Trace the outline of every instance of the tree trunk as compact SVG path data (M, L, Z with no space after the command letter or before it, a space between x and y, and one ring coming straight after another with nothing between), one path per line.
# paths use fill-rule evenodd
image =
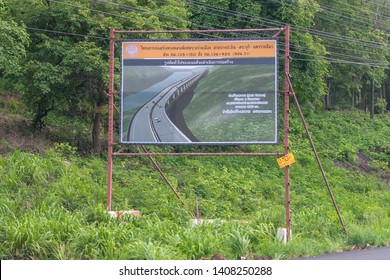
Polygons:
M361 86L360 97L361 95L362 108L366 114L367 112L367 99L366 88L364 84L364 82L362 88Z
M92 137L93 153L97 155L101 154L102 147L100 134L101 120L102 113L104 108L104 104L98 104L95 106L94 121L93 119Z
M384 99L384 95L385 83L383 82L381 86L378 90L378 94L377 97L381 99Z
M52 105L49 109L48 106L48 101L44 98L42 98L38 103L37 107L37 111L32 122L33 127L37 130L41 130L44 126L44 123L43 118L45 118L52 109L53 111L53 107Z

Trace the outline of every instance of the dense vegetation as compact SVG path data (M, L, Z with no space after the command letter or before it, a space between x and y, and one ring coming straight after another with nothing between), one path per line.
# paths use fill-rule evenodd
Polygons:
M286 24L291 25L291 68L292 82L302 104L309 110L324 107L333 109L348 108L358 108L373 114L390 110L389 31L390 27L389 0L363 1L359 0L331 1L313 0L283 1L279 0L265 1L244 0L239 2L231 0L174 1L170 0L139 1L133 0L62 1L30 0L21 2L16 0L0 0L0 76L4 88L18 92L29 105L28 109L32 114L32 125L37 129L43 128L49 111L55 111L89 118L92 124L91 137L93 150L97 155L102 152L101 124L104 113L108 83L108 57L109 29L125 30L166 29L222 29L282 27ZM138 34L128 38L156 39L189 38L188 34L164 34ZM259 35L244 33L222 33L205 35L199 32L190 36L212 38L240 38ZM283 52L284 46L282 42L278 48ZM117 89L120 82L117 77Z
M390 130L389 11L390 1L334 1L310 0L290 1L218 0L186 1L160 0L142 1L124 0L108 1L0 0L0 194L0 259L198 259L220 254L229 259L264 257L283 259L370 246L390 245ZM109 29L190 29L279 27L289 23L292 29L291 78L301 103L349 234L344 234L317 166L300 121L292 108L290 147L298 162L291 167L292 240L285 245L275 238L277 228L284 226L285 220L283 172L272 157L155 157L161 167L184 200L185 206L180 203L146 157L115 158L113 210L139 209L142 217L109 218L106 211L106 160L101 141L106 132L99 126L105 123L108 62L108 45ZM283 149L275 146L251 147L207 147L203 149L230 151L258 151ZM214 220L198 225L191 223L197 198L201 217ZM154 151L180 149L176 147L149 147ZM168 34L141 36L151 38L171 38Z
M106 162L104 158L81 157L75 148L66 143L66 138L57 131L55 123L61 124L67 121L50 113L49 120L52 139L64 140L39 153L28 152L28 147L14 148L4 139L1 144L3 155L0 160L0 220L0 254L2 259L190 259L210 258L217 253L229 259L236 259L245 256L271 257L275 259L284 259L327 252L390 244L390 215L388 207L390 200L390 149L389 144L390 118L388 114L372 120L363 112L323 112L309 116L309 122L349 235L344 234L296 114L292 119L294 133L290 144L298 162L291 167L292 240L285 246L275 238L277 228L284 226L285 220L283 171L277 166L275 158L252 157L157 157L156 159L185 202L181 204L146 157L115 160L113 210L139 209L142 217L109 218L106 211ZM200 218L214 220L195 226L191 221L195 212L195 198L199 203ZM8 121L18 123L16 116L9 113ZM37 134L32 141L39 143L43 139ZM78 120L78 126L87 125ZM249 147L254 151L259 148Z

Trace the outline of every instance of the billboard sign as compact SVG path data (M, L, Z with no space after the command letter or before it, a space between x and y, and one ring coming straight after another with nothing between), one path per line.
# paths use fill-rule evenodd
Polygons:
M273 39L261 40L189 41L122 41L121 58L121 125L120 142L131 144L267 144L277 143L277 41Z

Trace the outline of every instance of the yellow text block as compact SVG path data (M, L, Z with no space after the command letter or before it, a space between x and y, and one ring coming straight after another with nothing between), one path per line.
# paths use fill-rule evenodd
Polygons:
M277 159L278 164L280 168L283 168L292 164L295 163L295 159L292 153L289 153L282 157Z

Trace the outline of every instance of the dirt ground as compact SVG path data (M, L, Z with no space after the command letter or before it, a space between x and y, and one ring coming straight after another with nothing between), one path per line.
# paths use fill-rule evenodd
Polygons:
M0 113L0 154L7 154L10 150L17 149L23 151L38 153L43 153L47 147L52 144L45 136L43 132L34 132L29 124L26 120L22 119L17 115L6 114Z

